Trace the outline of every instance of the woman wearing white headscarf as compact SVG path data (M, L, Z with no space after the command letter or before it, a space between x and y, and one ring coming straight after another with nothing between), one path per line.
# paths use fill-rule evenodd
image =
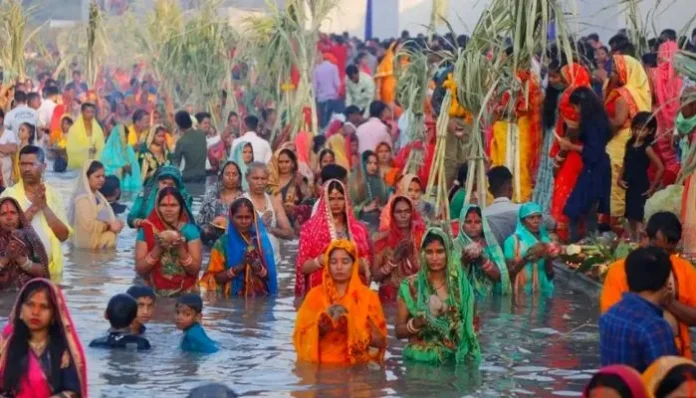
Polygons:
M72 195L68 211L68 220L74 231L72 238L74 247L86 249L102 249L115 247L118 233L122 230L124 223L117 219L109 203L99 190L103 185L105 180L105 168L101 162L94 160L88 160L84 165L78 177L75 189Z

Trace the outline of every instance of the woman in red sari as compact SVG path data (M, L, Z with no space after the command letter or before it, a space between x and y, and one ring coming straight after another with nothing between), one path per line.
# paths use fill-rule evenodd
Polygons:
M395 302L398 295L398 289L402 281L406 278L417 273L420 268L419 263L419 249L426 227L420 215L409 198L399 194L390 202L389 213L390 220L389 225L389 230L384 237L375 242L375 261L372 271L374 280L380 283L379 296L383 302Z
M557 234L564 240L568 240L568 220L563 211L569 197L583 168L582 158L579 152L571 151L562 151L556 140L551 149L550 156L555 159L555 177L551 207L551 215L557 223ZM556 127L556 134L562 138L569 138L575 142L579 124L579 112L571 105L569 100L572 93L577 87L591 87L591 78L589 73L580 63L572 63L562 67L559 74L549 73L549 84L565 87L559 102L559 115Z
M10 396L18 398L51 397L78 398L88 396L87 385L86 357L68 310L65 300L59 288L46 279L33 279L26 284L21 291L9 316L8 324L0 337L0 396Z
M337 239L350 239L357 245L361 268L360 272L362 281L368 286L370 279L370 267L373 255L370 238L367 228L355 219L346 188L339 180L330 180L324 184L323 189L316 212L302 227L300 234L296 268L296 274L295 297L304 297L311 288L322 284L323 266L326 262L323 257L331 242Z
M166 187L159 191L155 208L148 217L141 224L138 233L135 251L136 263L136 271L157 294L163 296L172 296L196 291L202 256L202 244L199 231L189 218L184 199L175 187Z

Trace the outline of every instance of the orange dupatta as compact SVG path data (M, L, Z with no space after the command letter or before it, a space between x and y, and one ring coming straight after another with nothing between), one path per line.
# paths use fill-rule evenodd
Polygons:
M299 360L320 363L351 365L374 361L381 363L384 358L385 349L370 348L371 338L371 329L376 328L383 337L387 334L386 324L381 304L376 293L362 283L358 274L359 268L357 248L351 241L341 239L332 241L326 252L326 259L335 249L343 249L353 258L352 273L350 281L344 296L339 297L329 270L328 260L323 269L323 279L322 284L312 289L306 297L298 312L293 337L293 342ZM323 336L319 335L319 320L331 305L342 305L347 311L347 332L341 332L334 329Z

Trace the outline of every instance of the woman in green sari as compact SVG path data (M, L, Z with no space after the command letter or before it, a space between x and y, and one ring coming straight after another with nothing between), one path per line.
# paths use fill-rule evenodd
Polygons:
M142 189L141 172L137 157L132 147L127 143L127 132L124 124L117 124L111 131L101 155L101 162L104 164L106 176L114 175L119 178L121 191L125 193L137 193Z
M461 267L460 257L454 249L452 239L440 228L431 228L426 233L420 248L421 268L418 273L401 282L397 304L396 338L410 339L403 352L404 359L434 364L453 363L459 364L480 359L480 348L474 329L474 292Z
M507 295L512 291L505 257L501 248L491 231L487 221L482 215L481 208L475 204L468 204L462 209L459 220L460 228L455 245L457 253L461 253L463 269L478 298L484 298L491 293Z
M554 275L553 260L560 252L552 243L548 233L542 222L542 208L535 203L529 202L520 207L516 230L504 243L504 252L510 274L510 278L515 295L540 293L544 295L551 295L554 290L553 279Z
M251 143L243 141L236 145L231 155L229 160L235 163L239 167L242 178L241 187L244 192L248 192L249 188L248 182L246 178L244 178L250 165L254 162L253 149Z
M158 168L156 173L148 182L140 194L135 199L132 207L127 219L128 225L132 228L140 228L140 224L151 214L155 207L156 198L158 191L166 187L176 187L184 199L186 206L185 210L190 220L195 220L191 212L192 198L187 191L180 172L176 167L169 165Z
M356 218L367 224L371 232L376 232L379 227L379 220L382 209L386 205L389 198L387 187L380 173L377 155L373 151L367 150L361 156L361 163L352 174L352 180L350 183L350 194L352 203L354 203L354 213Z

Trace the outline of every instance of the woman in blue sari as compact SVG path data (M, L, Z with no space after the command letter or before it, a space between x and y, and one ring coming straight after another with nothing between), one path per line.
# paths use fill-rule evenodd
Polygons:
M277 294L277 276L276 265L272 246L263 223L259 222L257 214L251 201L246 198L239 198L232 203L229 213L228 227L226 232L215 244L212 250L208 267L199 284L208 291L215 291L227 297L233 296L248 297L273 295Z
M535 203L529 202L520 207L516 230L504 243L504 253L508 266L514 294L529 294L540 293L544 295L551 295L554 290L553 279L554 275L553 260L557 255L552 248L550 237L542 222L542 211L540 206Z
M482 214L481 208L475 204L468 204L462 209L459 221L460 227L455 243L456 251L462 255L462 264L465 274L474 289L477 298L485 298L491 293L508 295L511 291L510 279L503 251L493 235L486 219Z
M238 166L240 170L241 176L246 176L249 167L254 161L253 149L251 143L244 141L236 145L234 150L231 155L229 160L233 162ZM249 188L247 179L242 177L242 191L248 192Z
M142 188L141 172L137 157L133 149L127 142L127 132L124 125L119 124L112 129L101 155L101 161L104 165L105 169L105 174L108 176L112 175L118 177L121 182L121 191L125 193L138 193Z
M181 173L175 166L168 165L159 168L154 176L145 186L140 194L135 199L127 220L128 225L132 228L139 228L141 222L147 218L155 208L155 204L158 192L165 187L176 187L184 199L186 206L185 210L190 220L195 220L191 212L192 198L188 192L183 181Z

